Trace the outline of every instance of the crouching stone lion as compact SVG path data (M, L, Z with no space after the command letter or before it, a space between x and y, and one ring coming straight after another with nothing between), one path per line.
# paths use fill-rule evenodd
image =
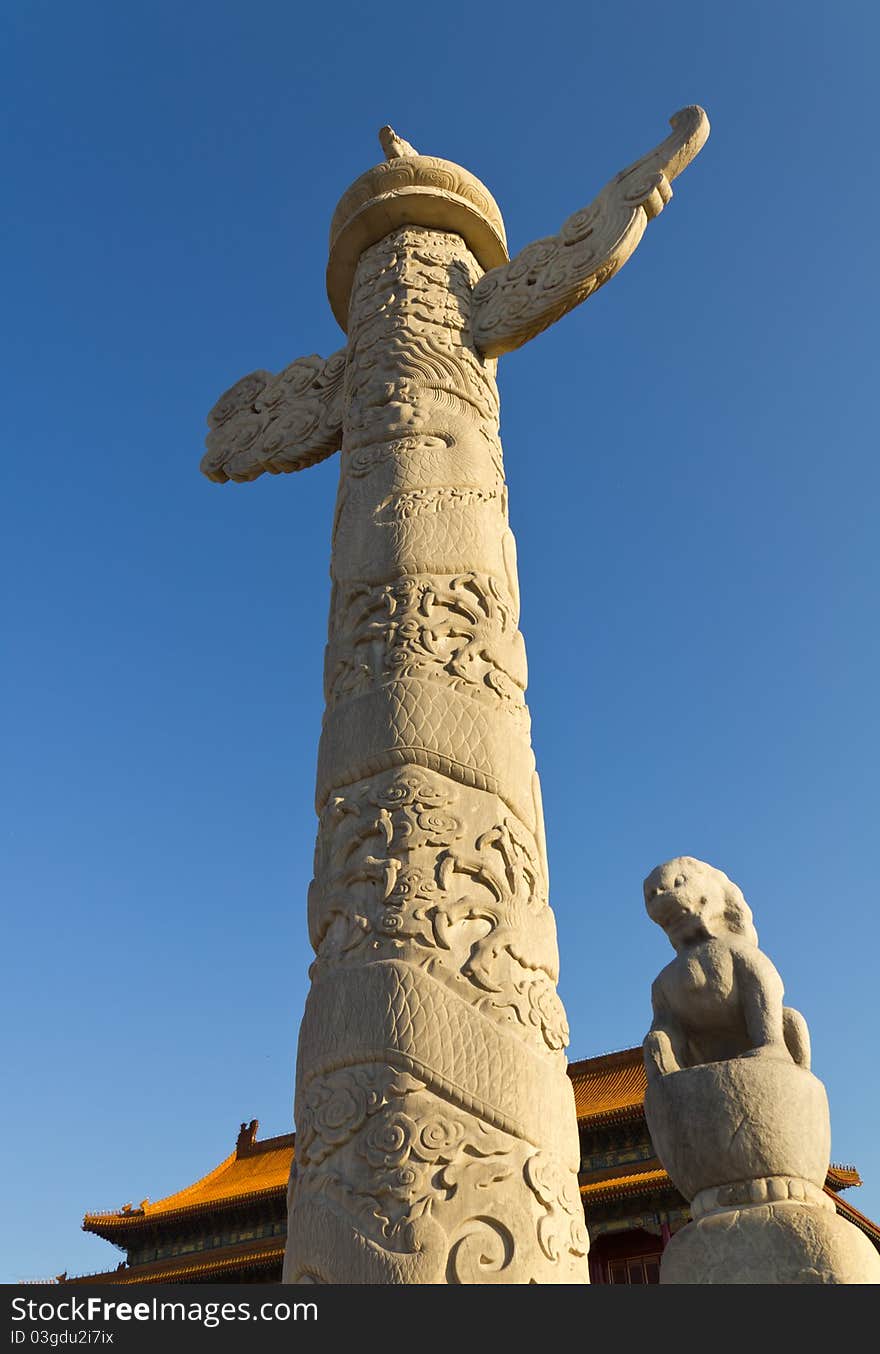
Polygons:
M657 867L644 881L644 897L649 916L665 931L677 955L661 973L652 986L653 1024L644 1042L645 1064L649 1079L702 1064L744 1057L772 1057L810 1069L809 1033L803 1015L783 1005L783 983L773 963L760 949L750 910L740 889L721 871L692 857L678 857Z

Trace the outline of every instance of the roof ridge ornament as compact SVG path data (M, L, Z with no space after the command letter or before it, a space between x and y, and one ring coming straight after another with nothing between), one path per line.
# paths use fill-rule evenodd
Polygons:
M240 1128L236 1142L236 1153L239 1155L245 1154L254 1147L260 1122L256 1119L253 1119L247 1123L241 1122Z

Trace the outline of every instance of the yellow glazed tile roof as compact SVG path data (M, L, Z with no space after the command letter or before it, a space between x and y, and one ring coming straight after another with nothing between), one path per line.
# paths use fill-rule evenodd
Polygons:
M828 1181L826 1181L825 1192L831 1197L839 1214L861 1230L876 1243L880 1243L880 1226L858 1210L846 1200L841 1199L829 1185L832 1172L829 1171Z
M117 1270L81 1276L68 1280L65 1275L63 1282L129 1284L160 1283L182 1283L203 1280L211 1276L221 1279L228 1274L282 1264L284 1252L284 1238L272 1237L246 1243L239 1243L214 1250L126 1268L122 1266Z
M641 1047L636 1047L569 1064L569 1072L574 1090L578 1121L597 1122L634 1117L641 1114L646 1085Z
M138 1207L103 1213L86 1213L82 1229L101 1234L107 1229L113 1231L121 1227L128 1229L183 1212L208 1209L224 1203L286 1190L293 1154L294 1134L289 1134L256 1142L256 1121L252 1121L248 1131L243 1130L235 1151L210 1172L190 1186L155 1202L145 1201Z
M647 1169L639 1170L630 1170L614 1175L603 1171L602 1178L589 1179L580 1184L580 1195L586 1207L592 1202L616 1196L649 1192L655 1189L665 1190L674 1188L665 1170L648 1163Z
M830 1163L827 1175L827 1186L836 1191L854 1186L861 1186L863 1182L857 1169L853 1166Z

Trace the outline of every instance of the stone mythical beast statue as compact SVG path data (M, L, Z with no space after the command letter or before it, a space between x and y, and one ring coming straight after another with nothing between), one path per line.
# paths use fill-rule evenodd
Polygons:
M740 889L721 871L691 857L678 857L656 868L643 883L647 914L665 931L677 955L656 980L652 988L653 1022L643 1044L648 1084L644 1109L655 1150L674 1183L690 1202L693 1221L676 1234L663 1253L661 1283L880 1283L880 1257L864 1235L838 1215L824 1189L830 1153L830 1118L824 1086L811 1072L807 1023L798 1012L783 1005L783 983L775 967L759 949L751 912Z
M768 1056L791 1060L809 1071L810 1049L806 1020L796 1011L783 1005L783 983L773 964L760 949L750 910L740 889L721 871L690 857L680 857L656 868L643 884L648 915L666 932L677 956L659 975L652 988L654 1020L644 1045L648 1074L653 1077L692 1066L737 1057Z
M456 164L420 154L387 127L380 134L387 159L358 178L341 198L331 222L327 296L348 342L332 356L299 358L278 374L258 370L234 385L212 409L203 472L219 482L302 469L342 450L332 541L332 587L316 797L319 826L307 919L315 957L299 1043L296 1098L296 1164L291 1183L285 1277L290 1283L586 1283L588 1244L578 1186L579 1147L573 1096L564 1061L569 1031L557 992L558 950L549 899L541 796L531 744L516 562L500 439L496 358L535 337L616 274L671 196L670 182L696 155L709 133L706 115L695 106L675 115L668 139L609 183L594 202L509 260L501 212L483 184Z

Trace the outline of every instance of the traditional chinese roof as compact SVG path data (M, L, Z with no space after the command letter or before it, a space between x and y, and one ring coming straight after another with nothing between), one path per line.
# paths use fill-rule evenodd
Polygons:
M863 1182L857 1169L850 1165L842 1165L831 1163L828 1170L827 1184L836 1191L854 1186L860 1186Z
M834 1190L828 1187L826 1182L826 1191L834 1202L838 1213L861 1230L880 1248L880 1227L854 1207L849 1201L841 1199ZM829 1181L831 1174L829 1170Z
M578 1121L583 1125L619 1121L642 1116L646 1082L641 1046L570 1063L568 1070L573 1084Z
M636 1166L630 1165L614 1170L593 1173L580 1184L580 1194L585 1207L615 1198L658 1191L672 1191L675 1187L655 1158Z
M277 1236L246 1242L242 1242L201 1253L195 1253L147 1263L128 1269L123 1264L116 1270L76 1277L75 1283L126 1284L163 1283L189 1283L228 1279L233 1282L240 1275L269 1269L278 1270L283 1262L285 1239Z
M675 1191L675 1186L655 1156L642 1162L582 1174L580 1178L580 1192L585 1208L606 1202L610 1199L650 1193ZM839 1197L837 1191L855 1184L861 1184L861 1180L854 1168L838 1167L831 1163L826 1176L825 1191L834 1201L840 1212L849 1217L851 1212L863 1220L863 1230L871 1229L868 1234L880 1238L880 1232L872 1222Z
M129 1237L132 1231L153 1223L184 1221L190 1216L224 1207L255 1203L285 1193L294 1149L294 1137L292 1133L257 1141L258 1121L241 1126L235 1151L210 1172L193 1184L156 1202L145 1200L135 1209L128 1205L121 1210L105 1213L86 1213L82 1228L120 1244L122 1233Z

